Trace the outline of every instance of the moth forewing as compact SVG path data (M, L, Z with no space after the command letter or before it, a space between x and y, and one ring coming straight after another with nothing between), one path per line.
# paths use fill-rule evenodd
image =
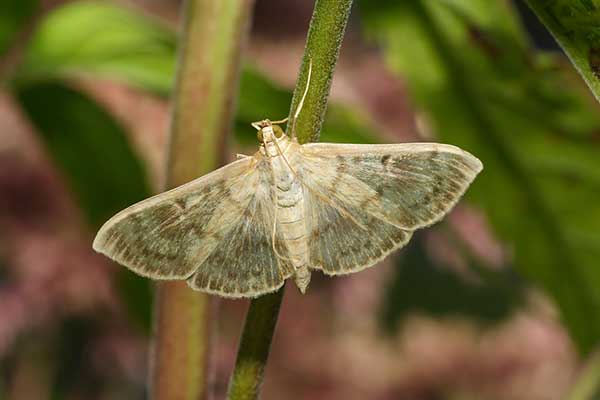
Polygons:
M481 163L476 158L454 146L429 143L392 145L316 144L303 145L299 154L292 158L300 179L305 186L306 216L310 234L309 246L311 268L322 269L326 274L335 275L356 272L373 265L390 253L406 244L414 230L431 224L442 218L458 200L475 176L481 169Z
M307 178L316 187L342 202L361 201L358 206L367 212L400 228L407 230L414 230L431 225L443 217L459 200L475 177L483 168L481 163L477 158L455 146L435 143L414 143L385 145L323 144L308 144L303 146L304 162ZM330 174L317 174L318 171L328 171Z
M251 186L256 178L255 168L252 158L245 158L227 165L193 181L130 206L109 219L100 229L93 243L93 248L132 270L140 275L155 279L185 279L195 272L201 262L219 243L219 231L227 228L227 224L238 223L234 218L230 218L232 203L238 204L240 214L244 203L249 201L252 194ZM240 191L240 186L249 190Z

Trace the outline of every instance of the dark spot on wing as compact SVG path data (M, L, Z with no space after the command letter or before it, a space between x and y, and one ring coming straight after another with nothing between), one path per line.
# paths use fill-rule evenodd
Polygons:
M454 200L455 196L454 194L450 192L446 192L444 195L444 201L445 199L446 203L450 203Z
M346 174L348 170L348 165L344 157L340 155L336 156L337 161L336 170L336 175L331 183L330 191L330 195L334 195L337 193L337 189L338 185L342 178L344 174Z
M248 207L244 210L243 215L246 220L247 218L247 220L252 218L253 217L253 213L250 207Z
M440 193L442 189L441 188L442 182L440 177L438 176L436 176L433 188L432 189L432 195L437 198Z
M378 193L376 196L367 198L368 199L363 200L359 206L359 208L364 210L369 204L374 203L382 198L382 195Z
M195 224L191 224L190 229L191 227L192 232L196 235L197 238L203 238L205 235L205 233L201 227Z
M316 229L316 228L312 230L311 235L312 239L315 240L319 238L320 234L320 233L319 229Z
M339 174L343 174L347 172L348 170L348 165L345 158L343 156L339 155L337 156L336 157L337 164L336 167L336 172Z
M391 155L387 154L381 157L381 164L385 167L387 167L390 162L391 159Z
M223 240L223 235L218 231L214 231L211 236L216 240L220 242Z
M436 150L432 150L429 154L429 158L430 160L434 160L438 159L439 155L439 152Z
M186 207L186 201L180 198L176 198L174 201L174 205L181 211L185 211Z

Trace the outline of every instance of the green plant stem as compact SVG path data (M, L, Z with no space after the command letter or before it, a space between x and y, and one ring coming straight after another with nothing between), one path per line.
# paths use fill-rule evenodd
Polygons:
M294 114L305 89L309 63L312 62L312 71L310 85L302 110L295 124L295 133L300 143L313 142L318 141L326 110L333 74L338 58L353 0L317 0L315 6L308 33L307 40L299 76L294 92L289 114L289 121L293 121Z
M298 103L305 89L309 63L312 62L312 74L309 90L301 114L296 122L295 131L300 143L318 140L326 109L333 75L353 0L317 0L315 6L310 24L303 60L293 98L289 118L293 118ZM278 292L266 295L251 301L240 343L235 367L230 381L228 399L233 400L248 400L258 398L280 307L284 293L284 287Z
M566 398L568 400L590 400L597 399L600 394L600 353L596 352L589 359L586 366L581 370L578 378L573 385L569 394Z
M234 370L230 383L228 399L241 400L249 400L258 398L261 385L279 312L284 293L284 288L276 292L268 294L251 301L241 339Z
M240 63L240 49L247 30L252 0L188 0L183 7L184 26L181 38L179 61L175 88L172 100L172 120L170 132L169 158L167 168L166 189L178 186L214 169L222 161L227 137L231 128L233 113L233 100L236 94ZM155 309L153 356L150 378L151 393L154 399L197 400L203 398L206 391L206 365L209 334L209 297L189 289L184 282L166 282L158 285Z

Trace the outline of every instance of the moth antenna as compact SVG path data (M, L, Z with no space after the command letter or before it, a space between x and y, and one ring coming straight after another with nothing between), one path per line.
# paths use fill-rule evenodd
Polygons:
M299 103L293 118L292 122L291 137L293 140L295 137L295 131L296 121L301 111L308 92L311 78L312 70L312 60L313 59L309 58L308 72L307 77L307 82L304 90L303 95Z
M280 120L272 121L271 120L271 124L281 124L287 122L289 119L289 117L287 117L285 118Z
M301 99L297 109L294 115L294 121L296 120L299 115L301 111L309 89L312 72L312 59L309 58L309 63L307 77L307 82Z

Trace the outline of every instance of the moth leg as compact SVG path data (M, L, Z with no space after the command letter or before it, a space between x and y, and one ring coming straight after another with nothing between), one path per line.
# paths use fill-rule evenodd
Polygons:
M237 152L236 157L237 160L242 159L249 157L250 157L250 156L243 154L238 153Z

